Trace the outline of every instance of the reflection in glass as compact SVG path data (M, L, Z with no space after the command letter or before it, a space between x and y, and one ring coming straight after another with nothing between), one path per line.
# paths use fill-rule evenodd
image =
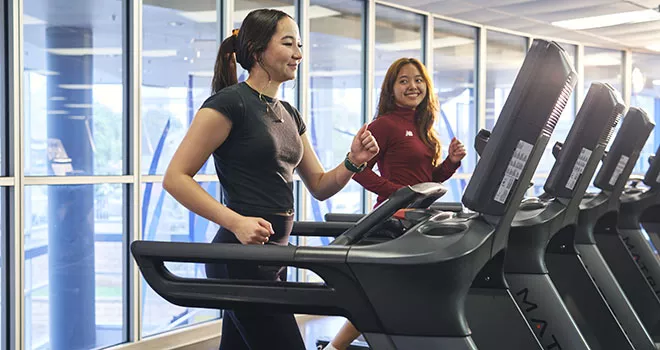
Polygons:
M124 24L122 1L108 0L89 0L72 7L68 0L55 0L47 2L35 0L24 0L24 49L22 58L24 63L25 173L29 175L123 175L123 129L124 125L123 78L124 53L122 35Z
M472 173L478 156L472 147L477 130L476 101L476 74L477 28L436 19L434 23L433 58L433 69L428 71L433 74L433 83L441 108L435 127L439 134L442 145L443 160L446 156L451 140L454 136L464 143L467 153L457 173ZM458 181L458 183L465 183L465 181ZM458 187L462 193L463 188ZM459 196L457 201L461 201Z
M142 240L149 240L183 242L211 242L219 228L216 224L192 213L180 204L165 191L160 183L147 183L142 185L142 190L144 194L142 216ZM165 300L155 293L147 283L142 278L142 303L141 307L142 319L142 335L146 337L219 317L219 311L212 309L201 309L187 308L174 305ZM206 278L204 264L176 263L168 262L165 266L177 276L197 278ZM215 198L219 198L219 182L204 182L199 184Z
M491 131L504 105L524 60L527 49L527 38L493 31L487 31L486 89L486 128Z
M145 1L143 5L143 32L141 108L142 145L141 164L143 174L163 174L172 156L186 132L197 110L209 96L211 91L211 83L217 50L217 18L215 1L190 2L173 1L164 6L160 3L156 4L151 1ZM213 163L208 161L198 173L215 174Z
M8 57L5 52L5 45L4 41L6 40L5 31L5 26L0 26L0 67L8 67L8 63L6 59ZM5 69L0 69L0 106L6 106L5 97L5 83L6 85ZM8 135L5 134L7 120L6 111L4 107L0 113L0 138L6 140ZM5 164L5 143L0 141L0 176L6 175ZM4 11L5 1L0 4L0 16L4 17L5 9Z
M353 1L343 2L340 9L325 5L328 1L311 0L310 7L318 9L322 8L329 14L325 16L312 16L310 20L310 56L306 61L310 66L309 90L310 114L307 135L325 169L329 170L335 167L343 161L355 134L362 125L363 95L362 83L363 79L362 60L362 23L363 9L361 1ZM362 187L352 180L343 190L325 201L320 202L309 196L306 220L322 221L326 212L347 213L358 213L362 211Z
M127 258L123 242L126 232L124 188L122 184L25 186L24 222L25 278L24 300L25 310L25 349L88 349L106 347L127 341L125 323L125 287L124 262Z
M632 91L631 106L642 108L647 114L650 120L660 126L660 54L646 54L633 52L632 57L633 64L632 77ZM648 169L649 165L648 160L649 156L654 155L660 143L660 134L654 128L641 153L633 173L644 174Z

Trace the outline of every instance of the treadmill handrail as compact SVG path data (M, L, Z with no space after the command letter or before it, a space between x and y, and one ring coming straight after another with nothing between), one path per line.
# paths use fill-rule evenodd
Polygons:
M304 247L309 251L315 251L313 259L295 259L297 247L293 246L198 243L185 243L150 241L136 241L131 244L131 251L139 265L145 279L154 290L165 299L179 306L210 308L273 307L284 305L293 312L348 316L348 308L353 310L357 307L368 311L359 313L363 321L366 317L372 322L378 322L369 310L370 304L355 286L359 286L345 263L348 247ZM310 283L236 279L188 278L174 275L165 266L165 261L170 262L205 263L254 263L259 265L292 266L308 269L319 275L326 283ZM340 282L344 288L352 285L354 290L346 289L339 290L332 287Z
M353 221L331 221L327 222L307 221L294 221L293 228L291 234L293 236L325 237L337 237L354 226L358 220Z

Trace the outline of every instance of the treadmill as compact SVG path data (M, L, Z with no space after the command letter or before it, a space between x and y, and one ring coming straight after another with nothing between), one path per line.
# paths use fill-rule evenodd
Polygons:
M602 157L615 127L618 123L626 107L610 85L601 83L593 83L590 88L564 143L557 143L553 149L556 161L544 186L544 193L537 198L527 198L522 202L511 226L507 251L504 263L505 278L518 306L523 312L528 323L545 349L563 349L584 350L590 348L551 280L545 265L545 253L550 240L560 231L568 226L573 226L577 224L578 207ZM512 320L501 319L504 328ZM490 341L496 342L496 332ZM486 304L482 306L488 309L490 305ZM629 341L624 338L626 346Z
M653 342L619 285L601 254L600 245L596 244L596 235L607 222L616 216L619 205L619 197L643 146L654 125L639 109L631 107L623 120L622 125L615 138L594 181L594 185L602 191L598 193L586 193L578 207L577 224L564 227L551 238L546 251L545 262L552 281L591 349L611 349L615 350L634 349L655 349Z
M380 206L336 238L329 246L313 247L136 241L131 244L131 251L147 283L163 298L179 306L224 309L254 309L296 313L345 316L363 333L370 347L375 350L416 349L477 349L465 316L465 301L468 291L475 280L482 284L503 284L503 276L489 267L501 263L508 238L509 226L538 164L542 154L575 84L577 76L564 50L556 43L535 39L529 51L463 198L463 204L472 211L461 215L429 209L430 205L445 193L446 187L437 183L424 183L399 189ZM246 262L280 266L293 266L311 270L322 278L324 283L185 278L175 275L164 266L167 261L205 263ZM355 245L402 208L406 208L404 220L411 225L396 239L372 245ZM528 335L526 343L517 349L542 349L524 320L517 327Z
M621 196L618 217L612 217L601 225L597 225L594 234L597 244L609 266L644 325L654 341L660 342L660 263L653 240L658 238L658 225L660 213L660 160L658 156L659 148L654 156L649 158L650 167L643 178L633 177L629 180L632 184L626 188ZM637 186L641 180L649 188L643 189Z

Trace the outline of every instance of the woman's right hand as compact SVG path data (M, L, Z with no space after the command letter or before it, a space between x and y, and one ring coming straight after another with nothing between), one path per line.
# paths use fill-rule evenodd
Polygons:
M271 223L262 218L256 217L249 217L241 216L241 218L235 223L231 229L230 229L242 244L264 244L268 242L270 235L274 234L274 232Z

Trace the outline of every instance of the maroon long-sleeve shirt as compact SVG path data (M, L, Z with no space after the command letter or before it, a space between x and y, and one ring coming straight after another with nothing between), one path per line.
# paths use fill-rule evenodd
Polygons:
M379 152L368 164L364 171L354 175L353 179L359 183L368 190L378 195L376 206L380 204L399 188L424 182L443 182L451 177L459 166L461 162L454 164L446 158L437 168L432 165L433 150L425 145L419 135L414 122L414 110L398 107L395 111L385 115L381 115L369 124L368 128L377 141L380 148ZM372 171L373 165L377 164L381 177Z

